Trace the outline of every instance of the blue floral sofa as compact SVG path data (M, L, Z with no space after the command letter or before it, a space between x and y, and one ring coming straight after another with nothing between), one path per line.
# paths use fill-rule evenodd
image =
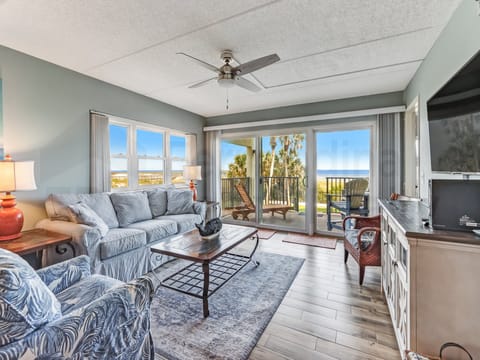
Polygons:
M93 273L106 275L124 281L136 278L165 262L168 258L159 256L151 256L150 247L171 237L195 228L195 224L204 221L206 212L206 204L202 202L194 202L190 189L177 189L171 185L147 190L85 194L51 194L45 202L48 219L41 220L36 226L42 228L71 236L77 255L84 254L89 256ZM55 252L51 251L46 254L46 265L59 261Z
M127 283L101 275L91 275L90 270L90 259L85 255L35 271L20 256L0 248L0 360L21 359L154 359L153 346L150 333L150 304L158 282L155 277L149 274Z

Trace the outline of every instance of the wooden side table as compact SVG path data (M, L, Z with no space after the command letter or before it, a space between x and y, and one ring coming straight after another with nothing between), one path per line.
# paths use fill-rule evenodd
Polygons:
M26 255L34 253L36 254L36 268L40 268L44 250L50 247L55 247L55 251L59 254L65 254L69 248L71 249L74 257L76 256L75 248L71 242L71 238L70 236L42 229L32 229L34 230L23 231L21 237L16 239L5 241L0 241L0 248L6 249L19 255Z

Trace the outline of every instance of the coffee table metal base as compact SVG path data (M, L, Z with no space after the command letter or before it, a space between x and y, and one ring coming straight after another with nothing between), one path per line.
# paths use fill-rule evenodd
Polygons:
M240 255L231 253L226 253L213 261L197 262L192 263L166 278L162 282L162 286L192 296L203 299L203 314L205 318L209 316L208 298L250 262L257 266L260 264L252 258L258 246L258 236L255 235L256 242L255 247L249 256Z

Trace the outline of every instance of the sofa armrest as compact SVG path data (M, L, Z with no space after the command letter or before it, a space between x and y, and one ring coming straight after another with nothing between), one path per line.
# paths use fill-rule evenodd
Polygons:
M194 211L194 212L202 217L202 221L206 219L206 211L207 207L206 202L199 202L195 201L193 205Z
M78 257L61 262L44 268L37 271L37 273L41 279L55 295L62 291L71 286L82 279L91 275L90 261L88 256L83 255Z
M47 324L22 340L8 345L0 349L0 359L4 355L12 356L4 358L29 359L33 358L52 359L62 358L89 359L95 358L127 360L153 358L153 346L150 335L150 306L154 293L154 287L149 277L142 277L131 282L112 288L99 298L59 319Z
M84 254L89 256L91 260L96 258L96 250L101 237L101 235L98 229L82 224L59 220L43 219L36 224L36 227L68 235L72 238L72 242L76 250L76 254Z

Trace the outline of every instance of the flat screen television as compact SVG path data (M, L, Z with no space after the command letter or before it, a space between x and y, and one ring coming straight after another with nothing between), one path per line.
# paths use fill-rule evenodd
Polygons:
M432 171L437 172L464 173L480 173L480 52L478 52L468 63L439 90L427 103Z

